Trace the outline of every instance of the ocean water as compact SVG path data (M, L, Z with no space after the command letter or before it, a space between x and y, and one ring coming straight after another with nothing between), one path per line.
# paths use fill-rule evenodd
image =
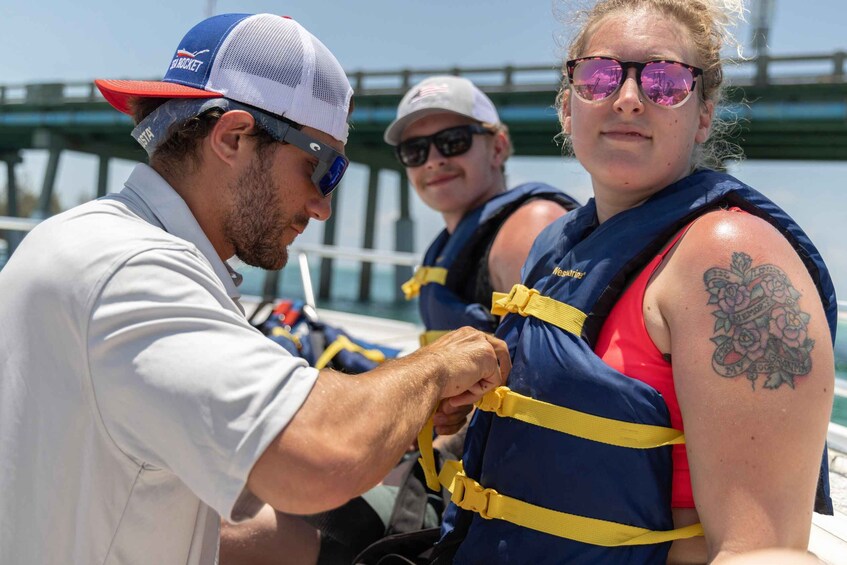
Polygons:
M408 302L398 295L393 266L374 265L372 269L370 302L358 301L360 268L356 263L336 260L331 283L332 298L328 299L317 298L320 270L318 265L310 265L310 276L317 305L321 308L374 316L410 322L419 323L417 298ZM300 269L297 261L293 258L279 274L279 279L275 289L275 295L280 298L303 299L305 295ZM265 283L268 273L263 270L247 266L235 267L244 278L240 288L242 294L262 296Z
M847 398L836 396L834 402L832 413L830 420L843 426L847 426ZM836 374L836 378L840 380L843 386L847 387L847 372L843 371Z

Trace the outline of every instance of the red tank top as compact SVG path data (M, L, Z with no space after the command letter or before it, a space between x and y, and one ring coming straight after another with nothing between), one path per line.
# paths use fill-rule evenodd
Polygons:
M671 364L665 359L648 334L643 317L643 301L648 281L668 253L687 230L688 226L676 235L667 247L647 265L621 296L611 311L601 330L594 351L606 364L624 374L648 384L662 394L669 411L671 427L683 431L683 424L675 389ZM672 450L673 471L672 480L672 508L694 508L694 503L687 457L684 445L673 445Z

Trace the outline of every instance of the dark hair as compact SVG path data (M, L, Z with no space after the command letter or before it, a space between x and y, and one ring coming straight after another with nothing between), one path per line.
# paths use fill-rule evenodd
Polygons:
M171 176L180 176L186 172L186 164L188 164L188 172L196 171L201 163L200 155L198 150L201 143L209 134L225 111L218 108L214 108L178 124L173 124L169 129L167 139L159 144L155 152L150 158L150 163ZM147 97L132 99L130 106L134 123L138 124L157 108L172 99L171 98ZM255 138L257 151L261 154L268 147L277 142L272 136L262 129L256 126L251 134Z

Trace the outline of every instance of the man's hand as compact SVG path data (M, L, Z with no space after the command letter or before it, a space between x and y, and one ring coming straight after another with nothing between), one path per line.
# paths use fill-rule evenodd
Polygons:
M295 416L256 462L248 479L248 487L256 496L280 511L291 514L312 514L336 507L376 485L394 467L440 401L442 424L454 429L461 413L454 408L472 404L489 391L504 383L512 366L505 342L470 328L462 328L407 356L386 362L369 372L354 378L329 369L323 369L310 394Z
M469 327L463 327L442 337L426 348L441 359L446 377L443 384L441 395L442 402L439 411L444 412L447 406L456 407L470 405L479 400L487 392L505 383L511 368L511 362L507 346L502 340Z
M446 401L442 401L439 405L433 417L434 430L440 436L451 435L456 433L464 427L468 421L468 415L472 409L472 405L467 405L455 406Z

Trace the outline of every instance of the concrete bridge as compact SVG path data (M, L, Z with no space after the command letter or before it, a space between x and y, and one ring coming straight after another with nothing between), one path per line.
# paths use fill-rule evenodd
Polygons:
M764 56L729 66L725 70L730 87L720 116L737 123L729 138L740 146L748 159L795 160L847 160L847 76L845 72L845 51L823 54ZM382 140L382 132L393 117L400 98L412 84L431 74L451 74L469 77L490 95L511 132L517 156L559 156L562 149L553 141L560 128L553 104L562 78L558 65L511 67L405 69L397 71L355 71L348 74L356 92L353 129L346 151L351 160L370 167L365 226L361 248L373 249L379 172L383 169L402 170ZM111 157L142 161L147 157L128 134L132 126L128 117L115 111L105 102L91 82L12 85L0 85L0 158L7 166L9 216L17 216L17 191L14 171L22 150L46 150L49 156L40 195L38 216L47 215L62 151L71 150L100 156L97 195L106 193L108 162ZM403 176L395 249L402 252L412 252L412 223L409 213L410 187ZM329 297L331 258L324 258L319 295ZM365 301L370 295L370 263L363 263L359 296ZM325 227L324 244L335 245L335 215ZM408 267L397 268L399 280L408 274Z

